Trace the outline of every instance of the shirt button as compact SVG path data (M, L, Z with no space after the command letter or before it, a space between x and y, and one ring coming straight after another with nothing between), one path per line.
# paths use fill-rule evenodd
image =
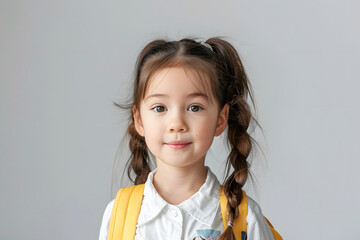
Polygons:
M178 216L178 212L175 210L173 214L175 218L176 217Z

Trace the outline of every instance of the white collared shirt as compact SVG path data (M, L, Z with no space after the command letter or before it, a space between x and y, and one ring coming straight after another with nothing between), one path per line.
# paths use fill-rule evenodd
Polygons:
M224 231L221 214L221 209L219 199L219 194L220 184L217 178L212 172L209 167L205 166L208 170L205 182L195 194L180 204L174 205L167 203L157 192L153 184L153 179L156 169L149 173L144 189L144 196L138 220L136 231L135 240L171 239L180 240L192 240L197 237L201 236L205 239L217 239L215 238L207 238L203 234L216 236ZM247 236L247 240L274 240L273 236L269 226L262 214L260 207L254 200L248 197ZM114 199L106 207L103 217L100 231L99 240L107 240L108 231Z

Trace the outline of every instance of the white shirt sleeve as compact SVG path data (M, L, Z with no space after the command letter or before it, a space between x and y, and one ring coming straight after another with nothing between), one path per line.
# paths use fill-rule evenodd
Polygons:
M115 199L108 204L104 212L101 225L99 237L99 240L107 240L108 234L109 225L111 216L112 210L114 203Z
M272 232L268 223L263 215L260 207L254 200L247 196L248 206L248 215L246 219L248 225L247 226L247 240L274 240L274 238Z

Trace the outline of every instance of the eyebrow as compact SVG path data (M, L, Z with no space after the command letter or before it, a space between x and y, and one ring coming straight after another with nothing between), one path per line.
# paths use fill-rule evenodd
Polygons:
M193 97L191 98L198 97L202 97L206 99L207 100L208 100L208 96L206 94L199 92L194 92L196 93L192 93L186 96L189 97ZM162 94L151 94L153 95L148 95L150 96L146 97L146 101L147 100L150 98L159 97L163 97L168 98L169 96L170 95Z

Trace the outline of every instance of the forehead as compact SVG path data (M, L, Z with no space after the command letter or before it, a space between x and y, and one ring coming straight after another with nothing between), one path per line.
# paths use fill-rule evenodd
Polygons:
M170 94L172 93L176 94L180 92L197 92L204 93L211 102L213 98L213 95L211 89L211 80L208 74L189 68L185 67L177 66L179 67L168 67L157 70L150 78L147 85L146 89L145 96L156 93Z

